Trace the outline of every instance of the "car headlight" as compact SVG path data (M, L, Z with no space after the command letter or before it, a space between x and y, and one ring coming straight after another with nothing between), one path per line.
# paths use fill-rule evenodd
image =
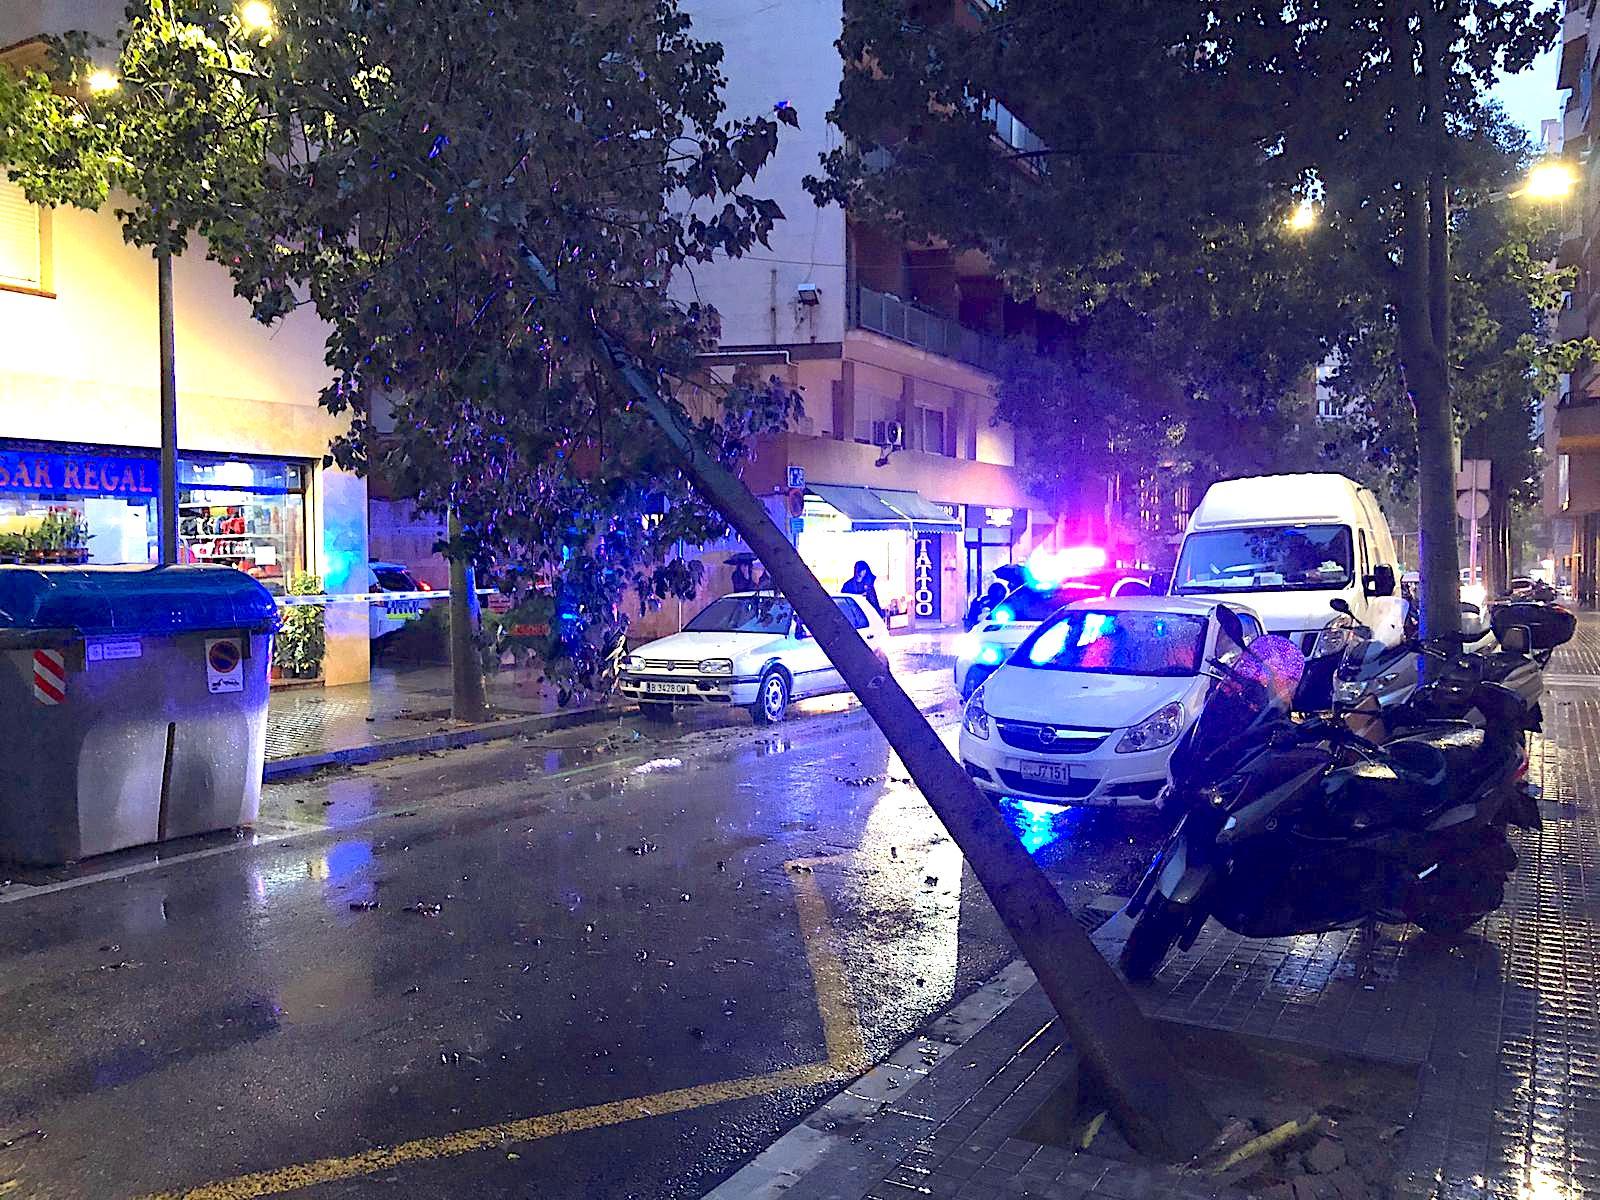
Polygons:
M703 660L698 665L699 670L706 674L731 674L733 669L732 659L720 658Z
M968 701L963 714L963 729L977 739L989 740L989 718L983 702L983 690L981 686Z
M975 634L969 632L959 635L954 641L954 651L957 658L970 658L975 659L982 644L981 640Z
M1151 750L1166 746L1177 740L1183 729L1184 713L1181 703L1173 702L1162 707L1149 717L1127 730L1115 748L1116 753L1129 753Z
M621 670L625 673L638 673L643 671L644 667L644 660L636 656L630 655L621 660Z
M988 666L1000 666L1007 657L1007 651L1005 647L995 643L982 643L976 655L976 662L981 665Z

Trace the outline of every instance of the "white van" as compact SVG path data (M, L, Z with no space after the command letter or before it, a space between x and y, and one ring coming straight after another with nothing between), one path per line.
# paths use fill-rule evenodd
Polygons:
M1212 484L1190 519L1170 587L1172 594L1223 600L1234 598L1258 614L1269 632L1289 637L1309 655L1319 633L1334 615L1330 601L1342 597L1355 615L1385 641L1399 640L1406 609L1397 587L1400 571L1389 526L1373 492L1344 476L1330 472L1249 477Z

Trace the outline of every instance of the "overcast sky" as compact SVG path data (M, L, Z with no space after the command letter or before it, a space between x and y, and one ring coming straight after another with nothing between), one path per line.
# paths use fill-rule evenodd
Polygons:
M1560 95L1555 86L1557 70L1558 48L1553 48L1538 58L1528 70L1517 75L1503 78L1492 93L1505 107L1513 119L1526 127L1534 138L1538 138L1541 120L1560 117Z

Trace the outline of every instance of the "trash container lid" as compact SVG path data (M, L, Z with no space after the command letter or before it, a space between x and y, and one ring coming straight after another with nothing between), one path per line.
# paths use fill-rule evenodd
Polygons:
M273 597L258 581L232 568L207 565L171 566L84 566L62 567L0 566L0 630L70 630L81 636L150 636L206 630L271 628L277 609Z

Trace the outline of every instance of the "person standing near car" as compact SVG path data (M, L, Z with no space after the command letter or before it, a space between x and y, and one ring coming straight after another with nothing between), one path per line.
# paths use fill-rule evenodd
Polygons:
M1006 595L1006 588L1003 583L996 581L990 584L986 592L973 600L966 617L965 628L971 630L999 605Z
M851 579L845 583L841 589L843 593L861 596L882 618L885 614L876 592L876 577L866 560L857 560Z
M731 586L731 591L736 594L749 592L754 589L754 579L749 562L741 560L734 565L732 573Z

